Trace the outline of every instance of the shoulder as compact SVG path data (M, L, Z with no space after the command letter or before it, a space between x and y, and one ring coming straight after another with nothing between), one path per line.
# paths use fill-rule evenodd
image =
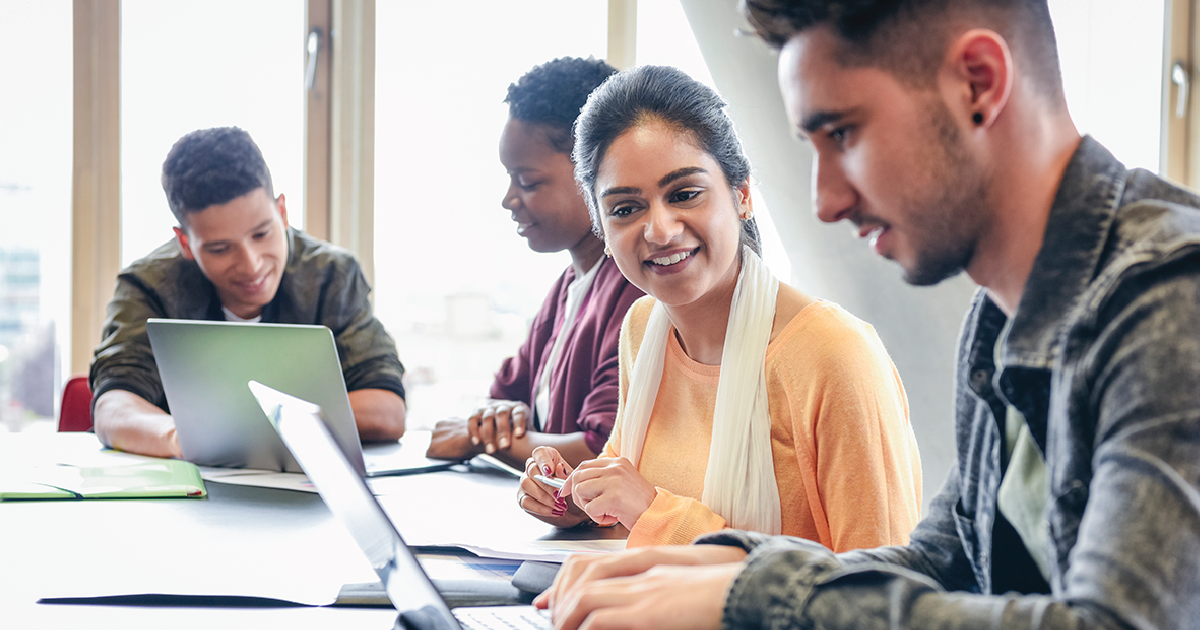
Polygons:
M822 300L814 300L793 315L768 346L767 361L768 371L802 374L808 379L821 375L835 375L884 369L891 373L891 360L873 327L849 313L833 302Z
M636 351L640 346L650 314L656 302L654 298L648 295L635 300L626 313L621 328L620 336L623 353L627 351L630 359L635 358Z
M1140 301L1153 292L1153 287L1165 284L1190 284L1200 279L1200 214L1200 198L1187 191L1178 188L1141 169L1135 169L1130 172L1122 205L1116 212L1104 255L1088 289L1088 293L1076 314L1088 320L1088 315L1098 316L1102 312L1127 303Z
M355 255L350 251L314 237L298 229L289 227L289 255L288 270L294 273L317 273L325 271L350 272L361 272L361 267Z
M184 257L177 243L173 238L141 258L137 259L121 271L120 276L128 280L132 278L148 288L157 289L162 287L183 288L189 287L196 283L205 283L206 280L196 263Z

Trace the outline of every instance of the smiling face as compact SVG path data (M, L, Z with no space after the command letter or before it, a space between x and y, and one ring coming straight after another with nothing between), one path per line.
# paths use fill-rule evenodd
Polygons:
M574 179L574 170L569 154L556 151L548 142L545 130L538 125L510 118L505 127L499 144L500 160L510 175L510 185L501 205L511 212L512 220L517 223L517 233L526 238L529 248L537 252L555 252L574 248L586 239L595 239L591 234L591 223L586 204Z
M213 283L223 306L239 317L248 319L258 316L276 294L285 268L288 252L286 236L287 220L283 194L276 200L271 199L263 187L225 203L212 205L200 211L188 213L186 230L175 227L176 238L185 258L196 261L204 275Z
M696 304L708 299L730 298L737 277L741 228L739 218L750 210L750 198L746 184L732 192L716 159L697 147L690 136L657 120L630 127L610 145L598 167L595 188L604 235L617 265L630 282L669 307Z
M898 263L907 282L918 285L931 285L969 268L979 239L988 222L988 182L983 168L963 143L963 130L957 125L937 88L922 90L900 83L894 75L875 67L843 67L837 60L838 37L826 27L816 27L794 36L782 49L779 62L779 81L789 118L802 137L809 139L815 151L813 166L814 211L825 222L851 221L859 237L868 237L875 252Z

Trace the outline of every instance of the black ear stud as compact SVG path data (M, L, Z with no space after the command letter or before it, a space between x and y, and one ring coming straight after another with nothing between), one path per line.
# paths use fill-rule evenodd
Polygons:
M979 112L975 112L972 117L974 124L979 125L983 124L984 120L984 116Z

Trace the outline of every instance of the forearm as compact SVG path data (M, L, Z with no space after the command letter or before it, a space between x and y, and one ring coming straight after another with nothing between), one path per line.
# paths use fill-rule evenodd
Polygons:
M395 441L402 437L405 430L406 408L405 401L392 391L379 389L362 389L349 392L349 398L361 441Z
M824 547L807 540L755 536L745 568L735 580L726 599L722 624L724 628L817 627L825 629L888 628L896 630L924 628L961 629L989 628L1018 630L1031 629L1125 628L1108 613L1102 602L1080 598L1069 600L1047 596L983 595L944 591L936 582L924 575L886 564L860 564L850 567Z
M107 446L123 451L156 457L181 457L175 431L174 419L161 409L137 395L124 390L108 390L97 399L94 408L94 429L98 438Z
M534 449L543 446L552 447L574 468L584 461L595 458L597 454L590 449L585 440L585 433L577 432L562 434L543 433L529 430L521 438L514 437L510 446L506 449L499 449L491 455L518 469L524 469L526 460L531 457Z

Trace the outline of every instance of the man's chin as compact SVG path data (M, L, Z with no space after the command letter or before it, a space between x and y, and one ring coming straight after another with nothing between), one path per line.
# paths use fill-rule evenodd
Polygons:
M917 266L912 268L901 266L903 280L911 286L933 286L958 275L964 271L964 267L959 265L934 268Z

